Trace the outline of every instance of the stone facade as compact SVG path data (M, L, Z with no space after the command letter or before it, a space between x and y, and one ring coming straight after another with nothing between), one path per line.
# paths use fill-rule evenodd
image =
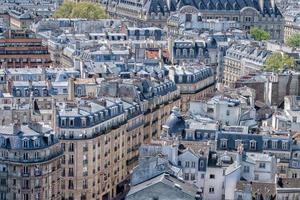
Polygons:
M31 122L28 126L24 126L17 123L12 126L0 126L1 134L0 133L1 142L1 152L2 152L0 168L0 178L1 182L0 193L1 199L9 199L14 200L21 199L25 200L36 199L61 199L61 166L60 161L63 153L58 140L51 129L40 124Z

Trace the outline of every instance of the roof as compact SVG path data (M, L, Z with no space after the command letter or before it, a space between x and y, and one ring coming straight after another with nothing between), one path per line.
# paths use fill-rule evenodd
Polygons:
M236 190L241 191L246 191L251 192L251 193L253 197L257 197L257 195L262 195L263 197L263 199L270 199L268 198L271 194L274 198L276 194L276 190L275 183L270 183L256 182L238 181L236 185Z
M300 178L280 178L277 183L277 189L280 188L286 188L284 189L291 188L298 188L296 189L300 190Z
M195 199L195 198L197 194L197 189L196 187L185 182L175 177L165 173L132 187L127 195L126 199L140 199L138 200L147 199L152 199L156 197L160 199L169 200L174 200Z

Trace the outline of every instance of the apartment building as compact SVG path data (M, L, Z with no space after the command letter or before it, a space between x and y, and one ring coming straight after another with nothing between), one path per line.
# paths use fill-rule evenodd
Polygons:
M228 48L226 52L226 56L224 58L224 76L223 83L227 86L233 87L236 81L242 77L262 70L265 62L270 55L271 55L271 51L268 51L261 47L249 44L234 44Z
M25 68L50 67L51 63L50 55L48 51L48 47L42 44L42 39L34 38L7 38L5 39L0 39L0 65L3 68Z
M0 178L1 181L0 194L1 199L7 199L16 200L20 199L24 200L37 199L44 199L61 200L61 164L60 162L63 155L58 139L50 127L38 123L32 122L27 125L21 125L19 122L9 126L0 126L1 151Z
M189 108L190 101L200 100L214 93L215 89L215 81L213 69L211 67L201 66L196 65L192 66L180 65L182 66L169 66L169 76L170 80L174 81L177 87L179 88L181 96L181 108L182 112L187 112Z

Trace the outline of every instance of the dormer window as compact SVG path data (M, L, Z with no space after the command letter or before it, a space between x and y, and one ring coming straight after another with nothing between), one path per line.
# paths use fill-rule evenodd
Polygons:
M277 149L277 141L272 141L272 149Z
M16 91L16 96L19 97L21 96L21 92L18 88Z
M282 142L282 148L283 150L287 150L288 148L288 142Z
M251 140L250 143L250 148L251 150L255 150L256 148L256 141L255 140Z
M35 140L34 141L34 147L39 147L40 145L40 143L38 139L37 139Z
M23 143L23 148L28 148L29 147L29 143L28 140L24 140Z
M268 147L268 141L264 140L263 145L264 149L267 149Z
M82 127L86 127L86 119L85 118L81 118L81 121Z
M69 125L70 127L74 127L74 118L70 118L69 121Z
M237 148L242 144L242 140L238 140L240 139L236 140L235 141L235 149L239 149Z
M227 148L227 139L221 139L220 142L221 148Z
M34 96L39 96L39 91L40 90L36 89L34 91Z
M48 90L47 89L43 89L43 96L48 96Z
M63 118L61 120L61 127L65 127L66 125L66 120L67 119Z

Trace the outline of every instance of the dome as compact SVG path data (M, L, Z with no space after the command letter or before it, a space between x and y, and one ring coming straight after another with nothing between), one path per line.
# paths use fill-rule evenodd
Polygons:
M206 41L207 48L217 48L217 41L212 37L210 35Z
M171 136L178 134L176 133L181 133L185 128L185 121L180 113L180 111L178 107L174 107L171 114L167 120L165 126L166 127L168 128L168 134Z

